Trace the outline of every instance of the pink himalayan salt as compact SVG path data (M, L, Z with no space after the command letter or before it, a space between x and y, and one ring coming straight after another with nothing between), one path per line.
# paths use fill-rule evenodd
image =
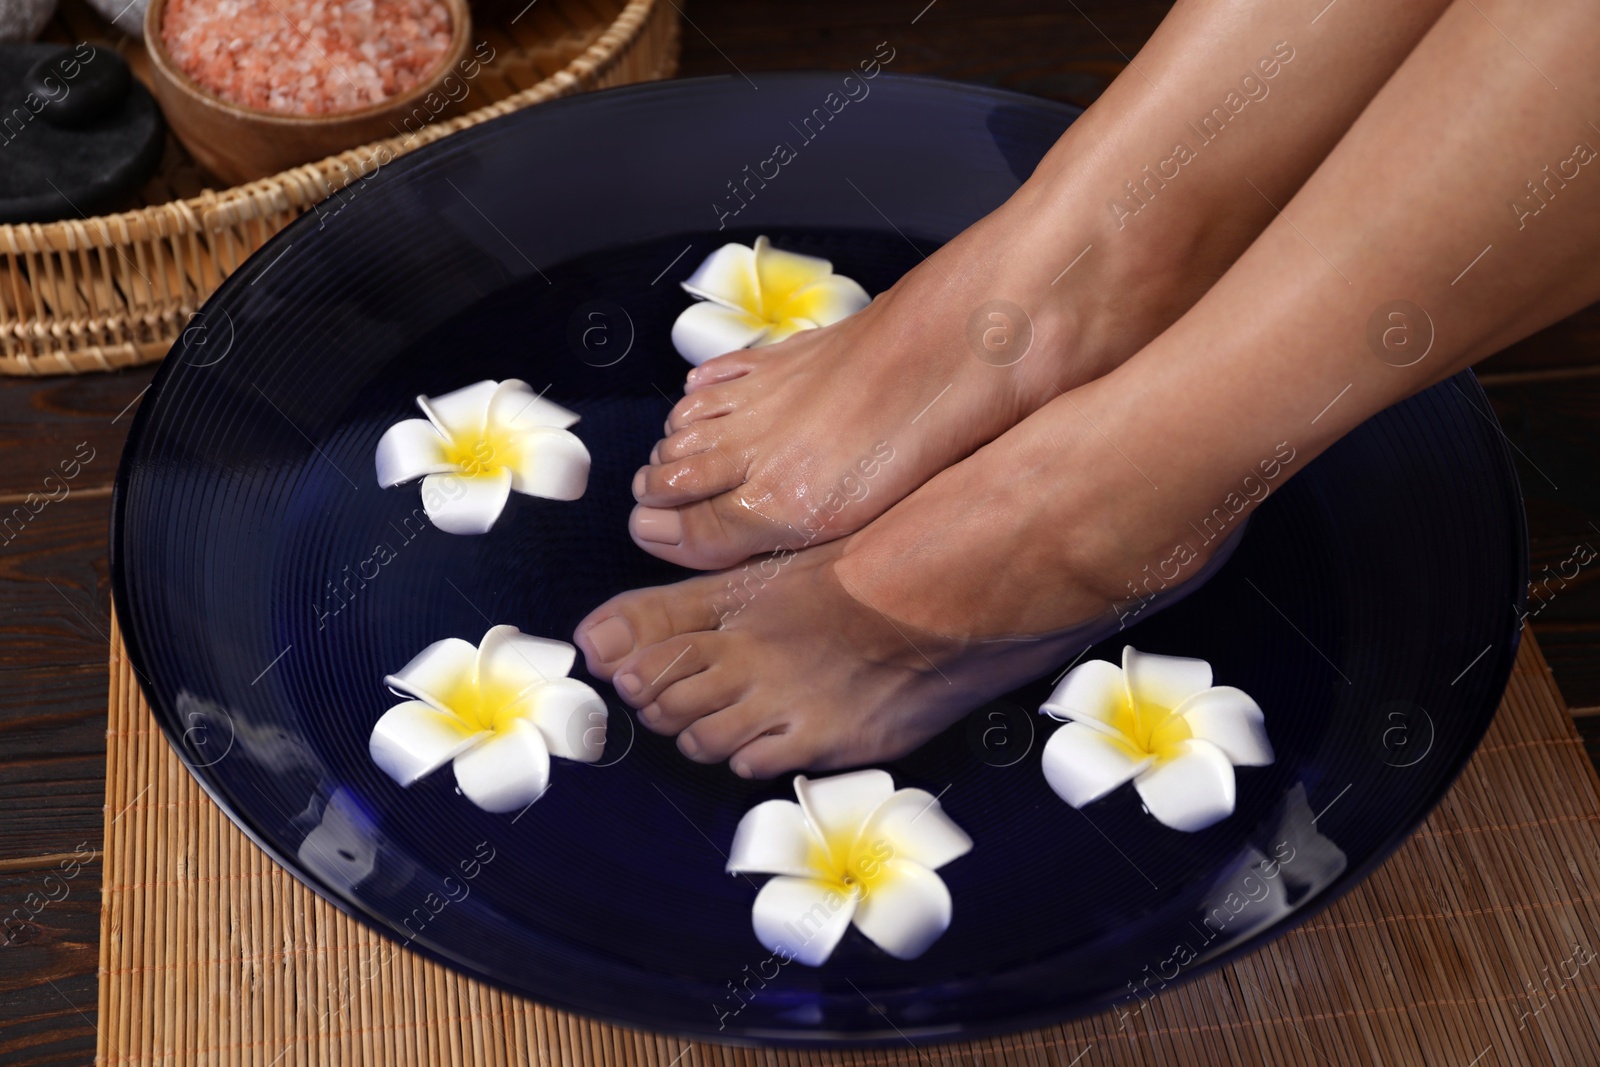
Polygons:
M163 13L161 40L179 68L203 87L230 102L250 108L284 114L315 115L362 109L414 88L439 66L450 44L452 27L448 5L438 0L170 0Z

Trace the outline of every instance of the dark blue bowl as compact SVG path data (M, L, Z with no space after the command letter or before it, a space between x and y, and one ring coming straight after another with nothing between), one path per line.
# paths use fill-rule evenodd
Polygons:
M614 592L678 575L628 541L629 478L652 444L686 369L665 338L686 297L675 285L721 240L767 232L783 246L825 254L875 292L1009 195L1075 115L1072 109L998 91L887 74L865 83L870 94L807 126L843 75L792 74L673 82L563 99L464 132L403 159L286 229L228 280L168 357L136 418L117 482L112 533L113 585L124 636L157 719L205 789L262 848L335 905L422 952L543 1002L639 1026L728 1040L861 1043L972 1036L1060 1020L1115 1001L1130 1016L1168 985L1279 933L1354 884L1394 849L1440 798L1486 729L1514 661L1527 552L1514 470L1480 390L1465 373L1383 413L1347 437L1264 503L1232 561L1200 593L1123 635L1142 649L1203 656L1265 707L1278 763L1240 772L1238 813L1202 834L1170 832L1142 813L1130 789L1076 812L1044 785L1037 752L1053 723L1034 714L1049 679L987 707L891 768L898 782L937 792L977 848L942 871L956 904L951 930L918 962L894 961L852 931L823 968L776 962L750 931L751 883L721 871L737 819L757 800L790 795L788 782L754 783L681 759L670 741L636 730L620 702L600 765L557 764L550 793L518 819L486 814L455 794L448 770L402 790L370 763L366 738L392 699L380 682L429 642L452 635L476 641L492 621L563 639L589 609ZM589 494L577 504L518 497L489 535L456 538L420 524L416 488L378 489L373 447L387 425L415 414L410 397L516 375L583 415L577 430L595 456ZM742 183L762 166L781 141L794 153L764 185ZM1089 653L1115 658L1121 638Z

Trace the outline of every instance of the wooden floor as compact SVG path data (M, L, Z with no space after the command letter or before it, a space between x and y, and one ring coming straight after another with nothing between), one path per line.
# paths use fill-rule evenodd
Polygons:
M73 457L82 465L65 498L48 504L15 536L0 539L0 913L25 916L61 855L101 846L110 601L106 541L110 490L130 413L154 372L145 370L39 381L0 380L0 434L7 461L0 465L0 502L10 507L47 490L43 479ZM1091 103L1151 32L1168 5L1153 2L1010 0L821 0L803 5L727 0L697 0L685 6L684 75L852 66L885 40L897 50L893 69L988 83L1085 105ZM1600 307L1594 307L1494 357L1479 367L1504 429L1517 449L1527 504L1536 584L1583 544L1600 544ZM0 946L0 1063L87 1063L93 1058L100 866L94 862L27 924L8 921ZM1598 713L1580 720L1600 756L1600 582L1592 565L1570 582L1551 577L1532 623L1568 704Z

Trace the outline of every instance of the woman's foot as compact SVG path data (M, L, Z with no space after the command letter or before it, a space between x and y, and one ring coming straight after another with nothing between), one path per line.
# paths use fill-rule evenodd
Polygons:
M1053 669L1116 629L1189 593L1225 560L1247 507L1194 531L1179 515L1211 489L1156 494L1090 421L1117 423L1113 390L1090 387L1058 400L964 462L939 474L866 530L828 545L770 555L735 570L617 596L584 619L575 636L593 674L610 680L649 730L678 736L680 751L699 762L727 761L743 777L766 777L799 768L830 769L894 759L917 747L981 703Z
M700 570L727 567L764 552L819 545L859 529L938 471L972 453L1069 386L1104 373L1156 332L1172 314L1158 296L1166 277L1118 265L1131 248L1103 253L1099 262L1079 265L1088 285L1051 287L1063 245L1021 225L1024 212L1009 204L942 248L860 312L832 326L800 333L777 345L728 353L694 369L646 466L636 475L630 532L638 546L661 558ZM1124 297L1112 305L1096 294L1100 284L1120 290Z
M609 679L650 731L677 736L680 752L699 763L727 762L742 777L764 778L798 768L833 769L895 758L925 742L990 694L1011 688L1004 680L1038 676L1059 659L1062 641L986 642L931 633L888 619L854 597L835 567L850 538L764 560L771 575L731 593L727 583L745 576L736 571L694 578L674 585L625 593L606 604L578 629L591 672Z

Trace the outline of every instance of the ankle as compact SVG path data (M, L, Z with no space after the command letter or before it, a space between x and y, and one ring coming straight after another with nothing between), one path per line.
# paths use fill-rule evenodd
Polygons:
M1117 368L1179 318L1225 270L1232 242L1218 230L1223 227L1199 210L1169 220L1164 229L1120 232L1087 188L1095 183L1086 175L1036 174L1003 206L981 223L985 241L1009 253L993 262L986 289L1005 296L1024 314L1023 325L1031 331L1033 346L1026 359L1033 364L1019 375L1039 405Z
M1110 601L1135 604L1187 581L1242 528L1256 507L1289 481L1319 450L1320 443L1264 420L1240 420L1232 409L1196 385L1170 387L1160 369L1137 361L1065 396L1038 415L1043 432L1028 435L1027 448L1041 458L1073 427L1073 475L1052 489L1050 532L1055 547L1087 586Z

